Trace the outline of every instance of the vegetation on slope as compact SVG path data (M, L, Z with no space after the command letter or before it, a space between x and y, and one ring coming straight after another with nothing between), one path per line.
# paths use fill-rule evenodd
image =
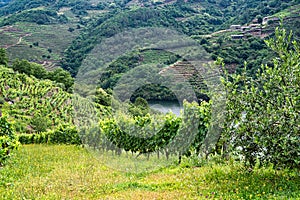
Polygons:
M6 116L2 116L2 112L0 110L0 167L2 167L5 163L7 159L11 156L11 151L16 149L19 145L19 143L16 135L13 128L12 124L9 122L8 121ZM2 105L0 103L0 109L2 109Z
M16 73L9 69L1 67L0 91L2 102L4 101L3 112L7 112L10 117L15 120L16 131L21 133L28 132L43 132L62 123L70 123L72 119L72 106L70 100L71 97L69 93L65 92L60 88L56 86L51 80L39 80L35 78L31 78L23 74ZM42 123L44 126L40 127Z
M66 23L68 20L66 16L62 15L57 15L57 12L49 10L32 10L28 11L24 11L20 13L12 15L13 16L8 17L1 21L0 26L5 26L14 24L17 22L31 22L36 23L40 25L47 24L61 23L62 24Z
M229 29L230 26L236 23L242 25L251 24L258 20L262 21L264 17L271 16L285 8L290 8L300 2L294 1L287 2L283 1L270 2L266 1L232 2L228 1L190 1L186 2L178 1L172 4L151 6L145 3L143 7L114 11L101 15L98 19L91 21L87 27L68 49L65 53L65 57L61 66L75 76L83 61L96 45L101 43L105 39L130 28L149 27L164 27L171 28L190 36L202 46L210 54L212 59L216 60L218 56L224 58L225 65L233 72L237 71L239 73L243 67L244 61L248 61L247 71L253 78L262 64L272 65L272 57L274 57L274 52L265 45L263 40L267 37L273 37L274 30L278 23L260 26L261 34L256 36L255 33L245 34L244 39L232 39L233 32L222 31L218 34L211 33L221 29ZM116 82L116 77L120 78L124 72L121 68L122 72L106 73L105 76L108 80L100 80L101 86L105 88L109 87ZM295 37L299 34L297 28L297 19L289 21L287 17L285 27L296 30ZM165 94L155 96L164 96L163 99L170 99L171 94L161 89ZM125 66L132 66L131 60L130 62L121 63ZM152 60L158 60L160 56L153 56ZM137 58L139 53L135 52L134 58ZM248 18L242 19L245 14ZM198 96L204 98L200 93ZM156 91L152 87L151 91ZM242 13L237 16L236 13ZM264 6L267 6L267 11ZM157 91L156 94L161 93Z

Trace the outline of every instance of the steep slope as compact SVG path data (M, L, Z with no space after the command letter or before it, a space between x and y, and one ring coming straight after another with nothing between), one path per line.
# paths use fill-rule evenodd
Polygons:
M11 69L0 67L0 93L2 112L6 112L10 116L10 120L14 120L17 132L32 132L39 131L39 124L44 124L43 130L57 126L62 123L72 123L73 110L71 100L71 94L64 92L61 88L57 87L54 83L48 80L39 80L35 78L13 72Z

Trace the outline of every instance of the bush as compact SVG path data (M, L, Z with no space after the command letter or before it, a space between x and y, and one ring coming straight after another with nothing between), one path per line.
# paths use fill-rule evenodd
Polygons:
M38 134L19 134L18 137L18 141L22 144L44 144L49 142L49 137L50 133L40 133Z
M50 132L49 137L50 143L55 144L66 144L81 145L82 143L81 139L75 126L66 124L60 126L55 130L51 133Z
M8 122L6 117L1 117L0 120L0 166L3 165L7 158L9 158L11 151L11 150L15 149L19 146L19 142L17 141L15 133L12 127L11 123Z
M54 144L62 144L77 145L81 145L82 143L81 139L79 136L77 129L72 125L65 124L60 126L55 130L44 133L34 134L19 134L18 137L18 141L22 144L43 144L47 143Z

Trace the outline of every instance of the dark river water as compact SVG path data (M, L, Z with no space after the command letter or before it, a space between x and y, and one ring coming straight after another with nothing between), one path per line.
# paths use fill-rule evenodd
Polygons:
M180 115L180 111L182 108L178 102L176 101L148 101L149 106L153 109L159 111L163 113L167 113L171 111L172 112L178 116Z

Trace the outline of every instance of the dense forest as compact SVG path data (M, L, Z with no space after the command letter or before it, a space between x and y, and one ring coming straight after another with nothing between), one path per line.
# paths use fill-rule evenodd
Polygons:
M11 199L15 197L24 199L39 198L79 198L88 197L94 199L105 198L128 191L166 192L152 198L174 199L174 196L163 196L171 191L181 199L218 198L223 199L249 199L253 198L278 199L299 199L300 129L300 84L299 73L300 53L300 1L216 0L120 0L100 1L64 0L60 1L48 0L2 0L0 4L0 198ZM65 167L73 166L72 155L81 157L80 166L61 172L54 178L50 175L60 161L53 153L54 149L66 162ZM177 102L181 110L179 114L161 112L150 105L150 102ZM107 182L114 181L111 185L97 182L94 178L85 180L89 173L101 173L95 170L101 160L100 170L108 171ZM65 176L73 177L46 189L44 175L57 180ZM27 183L21 176L26 177L35 170L28 180L34 180L31 190L27 188ZM157 184L143 181L153 176L161 182ZM27 169L33 156L40 160L33 163L34 167ZM192 182L182 184L175 182L183 177ZM52 192L67 187L66 192ZM20 166L20 172L9 171ZM260 183L265 187L259 188L253 183ZM125 185L121 180L122 175L127 181ZM99 159L95 163L89 156ZM227 181L231 188L226 190ZM73 185L80 185L72 190Z

